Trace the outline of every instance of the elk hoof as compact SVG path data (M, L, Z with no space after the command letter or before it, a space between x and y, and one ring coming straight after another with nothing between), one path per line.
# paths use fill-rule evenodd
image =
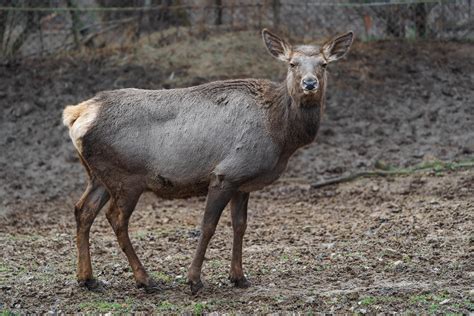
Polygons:
M230 281L234 284L235 287L240 288L247 288L251 286L251 283L247 280L245 276L242 277L237 279L235 278L230 277Z
M199 280L196 282L189 280L188 283L190 286L191 291L192 295L196 295L203 287L203 284L201 280Z
M162 290L161 289L160 285L157 282L152 279L151 279L146 283L137 283L137 288L143 288L145 292L145 293L149 294L156 293Z
M90 279L84 280L78 280L78 283L80 287L83 287L91 291L97 292L101 292L103 289L104 284L100 281L94 278Z

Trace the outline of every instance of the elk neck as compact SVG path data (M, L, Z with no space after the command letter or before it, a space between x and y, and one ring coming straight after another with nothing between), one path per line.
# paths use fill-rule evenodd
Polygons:
M295 150L312 142L315 138L319 129L320 123L324 108L325 90L325 84L322 84L320 90L313 94L303 95L289 92L286 81L278 85L274 85L272 91L267 91L267 98L272 103L270 117L270 123L272 132L277 140L282 146L284 151L288 152L291 155Z

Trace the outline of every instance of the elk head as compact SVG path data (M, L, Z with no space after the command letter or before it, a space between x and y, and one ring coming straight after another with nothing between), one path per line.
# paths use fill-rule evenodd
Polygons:
M278 59L287 63L288 67L286 82L288 93L297 103L310 105L318 102L312 102L316 101L324 96L324 92L326 85L326 68L328 64L341 58L348 52L353 40L353 32L349 32L335 37L327 41L322 46L308 45L291 46L287 41L280 38L266 29L263 29L262 34L264 42L270 54Z

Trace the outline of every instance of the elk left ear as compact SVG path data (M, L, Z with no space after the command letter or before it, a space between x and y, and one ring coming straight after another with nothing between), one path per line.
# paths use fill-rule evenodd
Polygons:
M325 58L329 62L335 61L346 55L350 48L352 44L354 35L352 31L347 33L336 37L328 41L322 46L321 51Z
M264 43L267 49L272 56L283 61L287 61L289 60L292 48L290 44L286 41L280 38L266 29L262 29L262 35Z

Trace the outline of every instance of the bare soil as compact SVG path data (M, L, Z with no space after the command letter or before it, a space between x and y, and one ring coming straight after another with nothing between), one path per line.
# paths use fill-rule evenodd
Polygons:
M294 155L283 178L264 190L252 194L249 206L249 223L244 246L244 268L253 286L246 290L232 288L227 279L230 262L232 232L229 214L225 212L208 251L203 274L206 288L197 296L191 296L185 282L185 274L197 242L204 198L168 201L144 194L132 218L131 234L139 256L151 274L163 284L164 291L149 295L135 288L131 271L104 216L98 216L91 235L93 265L96 276L107 284L101 293L89 292L77 286L75 279L75 228L73 205L84 189L86 178L60 119L61 108L93 96L98 91L123 87L162 88L188 85L210 80L235 77L230 72L204 77L193 75L193 63L173 69L155 62L144 64L132 58L126 64L115 62L125 56L133 56L134 51L114 52L113 56L83 56L0 67L0 238L0 310L15 312L120 312L143 311L166 312L243 312L308 311L342 313L406 312L413 313L474 313L474 222L474 170L440 171L435 170L388 178L368 178L313 190L311 182L381 166L409 166L437 159L448 161L472 161L474 154L474 75L473 44L446 42L377 42L357 44L346 60L331 67L327 110L317 141ZM259 70L255 77L282 78L276 63L274 68Z

